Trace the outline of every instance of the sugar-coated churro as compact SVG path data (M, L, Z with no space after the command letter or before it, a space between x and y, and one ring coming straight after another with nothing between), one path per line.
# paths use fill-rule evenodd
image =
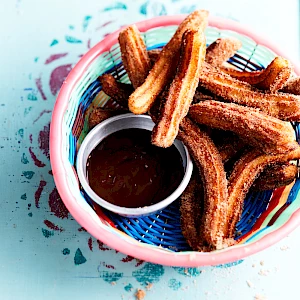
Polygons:
M232 131L246 140L252 145L262 150L267 153L284 153L295 149L299 146L295 140L293 128L290 123L279 120L262 113L257 110L248 107L244 107L233 103L225 103L209 100L191 106L189 113L189 116L198 123L206 125L215 128Z
M122 59L124 67L134 88L136 88L143 84L151 68L151 64L145 44L141 36L139 31L135 25L131 25L120 32L119 37L119 41Z
M225 237L231 238L234 236L235 230L236 225L240 218L242 211L244 199L256 177L260 174L266 166L276 163L283 163L291 160L300 158L300 147L298 144L298 148L285 154L275 155L261 154L261 152L256 149L250 151L245 153L236 163L228 181L228 212L226 224L227 228Z
M264 93L254 88L249 84L238 80L223 72L221 69L213 67L206 63L205 63L200 74L199 84L203 86L215 94L223 98L224 101L231 102L259 109L267 114L280 119L290 121L295 121L300 120L300 97L294 95L282 93Z
M201 225L201 221L203 208L203 189L202 184L196 176L196 173L189 183L189 184L183 193L180 198L180 210L181 218L180 218L182 233L188 243L193 250L198 250L199 246L203 247L200 236L199 229Z
M235 52L241 48L242 47L242 43L237 39L235 38L230 37L226 38L220 38L207 47L206 60L206 62L214 66L220 66L236 53Z
M171 84L164 103L160 113L159 119L152 132L152 143L157 146L164 147L168 147L172 145L177 135L179 129L179 125L181 121L186 115L195 93L198 83L198 78L205 56L206 47L204 34L200 31L192 31L188 30L184 34L182 42L182 47L180 61L175 77Z
M289 80L282 90L282 92L288 93L296 95L300 95L300 77L294 77Z
M125 108L128 108L128 99L130 95L133 91L133 89L132 85L127 84L119 82L110 74L104 74L98 78L102 85L102 88L105 93L112 98L120 105Z
M231 76L237 79L248 83L260 89L264 90L268 90L272 92L275 92L283 88L286 83L290 77L292 72L292 67L290 63L287 59L280 57L275 57L273 61L267 66L267 68L261 71L248 72L246 71L240 71L230 68L223 68L221 69Z
M272 165L266 168L265 169L254 182L252 186L253 189L257 191L272 190L279 187L288 185L294 181L298 173L298 169L296 165L287 163L282 163L284 164L278 164Z
M90 129L94 127L103 121L111 117L122 114L127 112L126 110L118 109L110 109L98 107L94 109L93 110L89 115L88 124Z
M207 25L208 12L204 10L197 10L190 14L180 25L171 40L165 45L160 54L158 59L149 73L144 83L133 92L129 99L129 108L133 113L138 114L146 113L150 108L155 100L163 90L171 81L177 67L177 63L183 34L186 30L203 31Z
M227 246L229 242L224 240L224 228L227 211L227 182L224 167L219 152L214 144L207 134L199 129L192 121L185 117L180 124L180 138L188 148L199 170L202 179L204 190L204 211L203 218L200 230L204 241L209 245L216 249L220 249Z

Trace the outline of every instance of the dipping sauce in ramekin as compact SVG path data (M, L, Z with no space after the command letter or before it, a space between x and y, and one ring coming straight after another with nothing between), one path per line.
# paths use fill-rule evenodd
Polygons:
M78 177L83 188L90 198L99 205L111 211L127 217L145 216L157 212L173 202L181 195L189 182L192 173L193 165L186 147L177 139L170 148L165 149L157 147L151 144L151 134L154 124L149 116L143 115L135 115L130 113L113 117L104 121L91 130L85 138L79 150L76 164Z
M113 133L105 138L96 148L92 150L87 162L87 176L90 185L97 195L109 202L119 206L133 208L147 206L155 204L166 198L174 192L182 180L184 175L184 170L182 160L180 154L174 145L166 149L155 146L151 144L151 132L144 129L133 128L126 129Z

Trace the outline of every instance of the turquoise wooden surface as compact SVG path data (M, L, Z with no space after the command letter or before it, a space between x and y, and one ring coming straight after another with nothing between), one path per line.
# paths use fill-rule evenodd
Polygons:
M256 299L298 299L300 229L276 245L243 261L221 266L189 269L166 267L139 261L110 249L84 231L68 213L55 190L49 161L48 142L49 124L52 110L59 87L66 75L83 53L109 33L128 23L163 14L186 13L198 7L209 9L213 14L231 18L245 23L267 35L285 48L288 55L299 59L299 45L298 0L275 6L271 0L249 1L238 5L239 1L214 1L214 3L178 0L158 1L97 1L93 0L79 1L27 1L23 0L9 1L1 0L0 23L1 48L0 65L1 94L0 101L0 165L1 169L0 190L0 232L1 236L0 259L0 299L115 299L134 299L136 290L140 288L146 291L146 299Z

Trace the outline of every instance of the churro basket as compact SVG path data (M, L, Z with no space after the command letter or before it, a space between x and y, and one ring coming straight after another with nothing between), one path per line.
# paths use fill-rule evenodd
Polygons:
M76 173L76 155L81 144L88 132L87 119L92 109L99 106L113 107L117 105L101 90L101 85L97 78L104 73L110 73L123 82L128 83L129 79L122 64L117 31L108 36L85 54L69 74L61 89L54 108L51 125L50 138L50 145L51 163L55 182L60 195L66 206L74 218L93 236L116 250L143 260L164 265L192 267L206 265L215 265L235 261L262 250L277 242L299 225L300 221L300 199L298 195L300 183L299 178L291 185L271 191L251 193L246 197L242 218L238 224L236 233L237 245L221 250L204 253L192 251L182 235L180 225L179 205L177 201L165 209L151 216L129 219L106 211L91 201L81 188ZM206 32L207 45L211 43L220 37L235 37L241 40L243 45L236 55L230 59L229 63L242 70L252 71L262 69L269 64L276 55L286 56L271 43L250 31L239 23L219 18L211 17ZM164 16L141 22L136 24L142 34L148 50L163 47L169 40L185 16ZM293 126L298 140L299 138L299 126L296 122ZM294 63L296 73L300 74L300 68Z

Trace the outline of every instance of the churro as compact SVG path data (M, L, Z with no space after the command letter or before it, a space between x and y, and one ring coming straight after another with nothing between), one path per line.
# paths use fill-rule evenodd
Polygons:
M199 129L192 121L185 117L180 124L180 138L188 148L199 170L203 184L204 192L204 212L200 231L204 241L209 245L216 249L220 249L226 246L228 241L224 241L224 220L226 219L227 209L227 180L223 164L219 152L214 144L207 134Z
M152 119L152 121L156 124L158 123L162 109L163 106L166 100L167 95L168 93L168 89L165 89L159 96L153 104L148 112L148 113Z
M287 93L293 94L296 95L300 95L300 77L294 77L289 80L282 90L282 92Z
M131 85L119 82L110 74L104 74L98 78L102 85L102 90L109 96L113 99L121 106L125 108L128 108L128 99L130 95L133 91L133 87Z
M94 127L103 121L111 117L121 114L126 113L126 110L118 109L110 109L98 107L94 109L93 110L90 114L88 120L88 125L90 129Z
M170 83L176 70L183 33L187 30L198 31L203 31L207 25L208 12L204 10L197 10L190 14L179 26L173 37L171 39L164 47L161 52L158 59L149 73L144 83L133 92L129 98L129 110L136 114L142 114L147 112L150 108L155 100L166 86Z
M221 69L213 67L206 63L204 63L200 77L199 84L218 96L222 97L224 101L231 102L259 109L269 115L287 121L295 121L300 120L300 97L291 94L281 93L264 93L253 87L249 84L238 80L223 72Z
M180 198L180 212L181 218L180 218L182 233L185 238L187 242L193 250L198 250L202 246L201 239L199 231L201 224L202 213L203 207L203 187L199 179L194 176L190 181L187 187L183 193Z
M179 129L179 125L181 121L186 115L195 93L198 83L198 79L201 68L204 61L206 46L204 34L200 31L192 31L188 30L183 34L180 62L174 79L171 84L157 123L154 127L152 133L152 143L157 146L164 147L168 147L172 145L177 135Z
M275 189L279 187L288 185L294 181L298 173L298 169L296 165L287 163L282 163L284 164L278 164L272 165L266 168L265 169L254 182L252 186L253 190L260 191L271 190Z
M215 128L232 131L246 140L249 144L261 149L266 153L272 154L283 153L296 149L299 145L295 140L293 127L288 123L262 113L257 110L248 107L244 107L233 103L226 103L210 100L193 105L190 107L189 116L195 121L200 124L203 124Z
M242 47L242 43L237 39L235 38L230 37L226 38L220 38L218 39L209 46L207 48L206 58L206 62L214 66L220 66L236 53L235 52L241 48Z
M272 92L275 92L283 88L290 77L292 72L292 67L289 61L281 57L275 57L273 61L267 66L267 68L261 71L256 71L250 72L244 71L240 71L230 68L221 69L231 76L237 79L248 83L258 88L264 90L268 90Z
M226 224L227 228L225 237L231 238L234 236L235 230L236 225L240 218L242 211L244 199L256 177L261 173L266 166L276 163L283 163L291 160L300 158L300 145L296 149L285 154L275 155L261 154L261 152L256 149L250 151L245 153L236 163L228 181L228 212Z
M141 36L139 31L135 25L131 25L120 32L119 37L119 41L121 53L122 61L125 69L134 88L136 88L143 84L151 68L151 64L145 44Z

